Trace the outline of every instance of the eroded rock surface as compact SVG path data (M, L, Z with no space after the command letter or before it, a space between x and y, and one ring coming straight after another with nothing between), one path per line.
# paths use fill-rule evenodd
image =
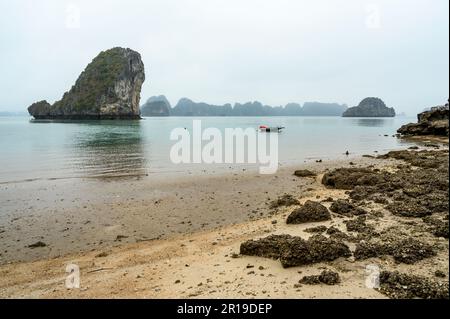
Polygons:
M393 299L410 299L414 298L433 299L449 299L449 282L441 282L433 281L425 277L406 274L396 271L392 272L388 271L382 271L380 274L380 287L379 291Z
M447 103L446 105L433 107L431 110L423 112L418 114L418 123L411 123L404 125L397 130L397 132L403 135L428 135L445 136L449 136L449 106Z
M359 260L386 255L391 255L394 259L396 261L400 263L413 264L419 261L436 255L435 251L431 245L413 238L407 238L400 240L396 240L391 242L386 240L385 241L371 242L362 241L357 244L354 253L355 259Z
M307 240L298 237L287 235L272 235L265 238L243 242L240 247L240 253L243 255L257 256L276 259L280 259L282 266L286 268L289 267L312 264L325 261L331 261L341 257L348 257L352 255L350 249L343 241L335 239L328 238L322 235L315 235Z
M350 190L349 196L356 203L369 200L382 204L385 208L396 216L405 217L425 217L435 213L446 213L448 209L449 188L448 169L449 158L447 150L421 151L404 150L402 151L393 151L378 157L382 159L395 159L404 161L407 165L399 165L397 171L383 171L365 168L340 168L327 173L323 176L322 183L330 188ZM346 202L341 202L332 208L346 212L350 209L348 205L342 205Z
M286 206L299 205L300 203L298 200L291 195L289 194L284 194L276 200L271 202L270 207L272 208L276 208L282 206Z
M64 93L63 98L52 105L45 101L41 101L33 104L28 108L30 115L37 119L140 119L140 113L139 105L141 88L145 79L144 66L139 53L130 49L117 47L102 52L89 63L85 70L81 73L76 82L68 92Z
M288 216L287 220L287 224L297 224L309 222L314 222L330 220L331 219L331 215L327 208L323 205L317 202L307 200L300 208L296 209Z
M343 199L338 199L330 206L330 210L335 213L338 214L348 217L367 214L367 213L368 212L361 208L354 205L347 200Z

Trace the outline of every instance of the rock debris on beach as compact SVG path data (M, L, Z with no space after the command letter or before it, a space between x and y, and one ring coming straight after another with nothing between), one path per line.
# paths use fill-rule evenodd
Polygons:
M294 210L288 217L286 221L288 225L289 224L298 224L312 222L326 221L331 219L331 215L327 208L323 205L317 202L312 201L308 200L299 208Z
M354 255L357 260L361 260L373 257L379 257L385 255L389 255L393 256L394 260L400 263L413 264L419 261L436 255L436 251L431 245L413 238L406 238L406 239L390 242L368 242L362 241L356 245Z
M38 242L28 245L29 248L35 248L46 247L47 245L47 244L41 241L38 241Z
M341 282L340 278L339 273L329 270L328 271L327 269L322 271L319 275L315 275L305 276L299 281L300 284L315 285L319 284L334 285L335 285Z
M434 281L422 276L411 275L398 272L382 271L380 274L380 292L394 299L410 299L414 298L433 299L449 299L449 282L440 282Z
M279 259L284 268L312 264L324 261L331 261L341 257L350 257L352 254L348 246L342 241L328 238L322 235L315 235L307 240L298 237L287 235L273 235L257 240L251 240L241 243L240 250L241 255L259 256L268 258Z
M360 215L367 214L367 211L350 203L348 200L344 199L338 199L330 206L330 210L335 213L341 215L349 217L356 215Z
M300 170L296 170L294 173L295 176L302 177L315 177L317 175L316 173L306 169L302 169Z
M322 233L326 231L327 231L327 227L323 225L318 226L314 227L306 228L304 231L308 233Z
M276 200L271 202L270 207L273 208L277 208L281 206L286 206L299 205L300 203L298 200L291 195L289 194L284 194L284 195L280 197Z

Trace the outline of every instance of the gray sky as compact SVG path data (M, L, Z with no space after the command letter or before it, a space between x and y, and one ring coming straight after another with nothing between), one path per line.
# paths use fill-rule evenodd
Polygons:
M182 97L217 104L258 100L266 104L281 105L291 102L317 101L346 103L353 107L365 96L378 96L399 112L414 114L426 107L443 103L448 98L449 76L449 0L308 0L140 0L98 0L94 1L28 0L1 0L0 5L0 111L22 111L33 102L43 99L53 102L69 89L85 66L101 51L116 46L129 47L141 53L146 69L146 77L141 96L142 102L152 95L165 94L173 105Z

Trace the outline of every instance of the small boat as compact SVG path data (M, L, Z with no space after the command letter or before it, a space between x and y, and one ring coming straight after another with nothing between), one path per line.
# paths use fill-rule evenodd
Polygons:
M260 131L263 132L278 132L278 133L282 131L285 127L278 126L274 127L270 127L265 125L260 125L259 128Z

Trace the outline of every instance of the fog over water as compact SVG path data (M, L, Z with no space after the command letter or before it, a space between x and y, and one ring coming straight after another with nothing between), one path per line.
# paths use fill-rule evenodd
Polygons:
M366 96L378 96L398 111L413 115L427 107L442 103L447 99L449 82L449 2L445 0L318 0L314 1L222 0L161 0L139 1L103 0L99 1L23 0L21 1L0 1L0 71L0 111L22 111L34 101L45 99L52 103L71 87L82 70L100 51L116 46L129 47L140 52L145 63L147 79L142 90L142 101L153 95L165 94L173 105L182 97L214 104L255 101L274 106L295 102L315 101L345 103L352 107Z

